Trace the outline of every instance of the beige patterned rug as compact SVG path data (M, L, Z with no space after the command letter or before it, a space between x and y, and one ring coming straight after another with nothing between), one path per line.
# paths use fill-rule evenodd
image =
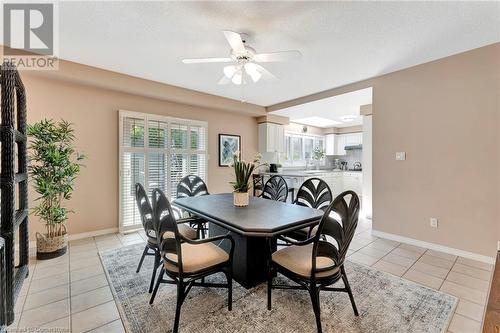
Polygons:
M416 284L380 271L353 263L347 261L346 268L360 316L355 318L347 293L320 292L323 332L446 332L457 302L455 297ZM299 333L316 332L315 320L309 296L306 291L294 290L273 290L273 309L269 312L266 307L266 285L262 284L248 291L235 282L233 292L233 311L227 311L227 290L210 288L193 288L183 304L180 321L180 332L251 332L280 333L295 332ZM136 274L135 270L144 247L141 243L122 248L101 253L101 259L107 275L126 330L130 333L141 332L147 333L171 332L175 310L176 290L175 285L161 284L153 307L148 304L149 298L147 291L149 286L153 257L146 257L140 273ZM222 275L213 277L213 280L225 281Z

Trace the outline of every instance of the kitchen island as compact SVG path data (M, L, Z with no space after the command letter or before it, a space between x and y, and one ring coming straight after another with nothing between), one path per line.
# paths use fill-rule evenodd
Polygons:
M310 178L319 178L325 181L329 186L334 197L346 190L352 190L357 193L360 199L362 194L362 171L342 170L329 170L325 169L313 170L286 169L281 172L276 173L266 172L260 172L259 174L264 177L264 182L274 175L280 175L285 179L289 188L293 188L295 190L295 194L304 181Z

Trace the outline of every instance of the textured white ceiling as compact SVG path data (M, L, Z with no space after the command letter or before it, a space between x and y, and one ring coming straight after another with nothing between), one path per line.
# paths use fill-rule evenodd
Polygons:
M500 41L500 2L221 2L60 2L60 58L148 79L266 106L343 85ZM265 66L281 79L276 82L260 82L248 86L218 85L224 64L208 64L186 65L181 63L181 58L227 56L229 49L221 31L225 29L249 33L249 44L259 52L299 49L304 56L298 63L272 63Z
M326 128L333 127L346 127L362 124L362 116L360 116L360 106L365 105L372 104L372 88L364 89L306 103L278 110L270 113L277 115L289 117L290 121L307 125L313 125L300 120L311 117L319 117L331 121L340 122L332 126L327 121L323 121L323 125L320 123L313 126ZM358 116L353 121L347 122L342 118L345 116Z

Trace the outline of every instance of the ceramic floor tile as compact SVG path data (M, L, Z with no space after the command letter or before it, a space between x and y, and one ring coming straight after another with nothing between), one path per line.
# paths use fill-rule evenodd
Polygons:
M95 245L95 241L92 236L88 238L84 238L76 240L71 240L69 243L70 248L74 247L75 246L79 246L92 244Z
M59 275L62 273L68 272L69 270L69 263L63 262L64 263L59 263L52 266L46 267L36 267L33 273L33 281L43 278L46 278L52 276Z
M485 292L488 292L489 286L489 282L476 278L460 273L452 271L451 271L446 278L446 280L454 282L460 285L466 286L467 287Z
M93 329L98 328L106 324L114 321L119 318L119 314L114 301L111 301L86 310L72 315L72 332L75 333L86 332Z
M357 252L360 253L379 259L386 255L390 251L386 250L382 250L371 247L369 248L364 247Z
M451 261L428 255L425 254L419 258L419 261L424 263L443 268L447 269L451 269L454 263Z
M449 327L449 331L453 333L479 333L481 328L481 324L480 323L465 317L458 314L455 314L453 317Z
M112 294L108 286L104 287L80 294L71 298L71 311L73 314L90 308L107 302L113 300Z
M75 260L79 260L86 259L92 257L98 258L99 256L97 248L91 250L74 253L70 253L70 263Z
M41 325L41 332L69 332L70 328L70 317L68 316L63 318Z
M403 244L399 245L399 248L414 252L421 254L423 254L426 250L426 249L421 247L408 244L402 243Z
M390 253L389 254L382 258L382 260L403 266L408 268L414 264L416 260L403 257Z
M354 241L351 241L350 246L349 244L349 249L355 251L357 251L365 246L365 244L361 244Z
M371 247L382 250L392 250L398 245L395 245L386 241L387 240L379 239L375 241L366 246L369 247Z
M378 261L378 258L371 257L371 256L356 252L349 257L349 260L354 262L369 266L373 265L374 263Z
M410 268L436 277L443 279L447 276L450 271L450 269L439 267L418 261Z
M89 333L125 333L125 330L121 321L122 320L116 320L112 322L100 327L93 330L89 331Z
M455 263L454 267L453 265L452 271L457 272L473 277L484 280L489 282L491 276L491 272L461 264L459 263Z
M461 315L477 321L480 322L483 320L484 310L484 306L468 301L464 299L460 299L459 303L455 312Z
M372 235L371 230L367 230L369 231L365 231L357 235L360 239L361 238L367 239L373 242L374 241L380 238L377 237Z
M401 246L392 250L391 253L397 255L407 258L411 259L416 260L423 255L419 252L417 252L403 248Z
M117 233L112 233L114 234L108 234L97 236L94 237L95 242L98 243L104 241L104 242L109 241L119 241L119 237Z
M432 250L428 250L427 249L426 254L443 259L445 259L450 261L454 261L458 258L456 257L458 256L450 254L438 251Z
M29 288L28 293L34 293L51 288L67 284L69 283L69 272L65 272L60 274L59 274L45 278L31 281Z
M442 285L440 289L442 291L475 303L480 305L484 305L486 301L486 296L487 296L486 292L483 292L476 290L445 280Z
M72 254L89 251L98 249L95 243L86 243L88 244L78 245L70 247L70 253Z
M372 267L382 271L387 272L400 277L406 272L408 268L403 266L398 265L393 263L382 260L377 261Z
M36 308L54 302L62 300L69 298L69 285L63 285L54 288L48 289L35 293L31 293L27 295L26 300L24 306L24 311Z
M104 274L102 274L90 278L77 281L71 283L71 293L72 297L83 293L89 291L100 288L101 287L107 286L108 284L107 280Z
M87 267L91 266L100 265L101 263L100 258L95 256L79 259L72 259L70 263L70 271L76 270Z
M37 327L43 324L47 323L69 316L69 299L59 301L55 302L36 308L29 310L23 312L20 319L19 326L20 328L24 328Z
M443 283L443 279L438 278L434 276L429 275L412 269L408 270L403 276L403 278L413 281L426 286L433 289L439 289L442 283Z
M457 260L457 263L476 268L488 271L492 271L493 269L493 265L486 263L470 259L461 257L460 256Z
M354 236L352 242L355 242L361 245L365 246L373 242L372 240L360 237Z
M69 261L69 255L67 252L66 254L60 257L52 259L44 260L37 261L36 266L37 268L52 267L57 264L61 264L66 263L66 265Z
M75 270L70 271L70 276L71 282L73 282L91 277L102 274L104 273L104 269L100 263L99 264Z

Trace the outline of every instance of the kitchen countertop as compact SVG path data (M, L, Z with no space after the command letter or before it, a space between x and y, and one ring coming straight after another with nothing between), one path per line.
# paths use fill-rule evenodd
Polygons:
M274 173L268 172L259 172L259 174L264 175L277 175L291 177L312 177L316 175L320 175L330 173L340 173L351 172L362 173L362 169L361 171L347 170L284 170L281 172Z

